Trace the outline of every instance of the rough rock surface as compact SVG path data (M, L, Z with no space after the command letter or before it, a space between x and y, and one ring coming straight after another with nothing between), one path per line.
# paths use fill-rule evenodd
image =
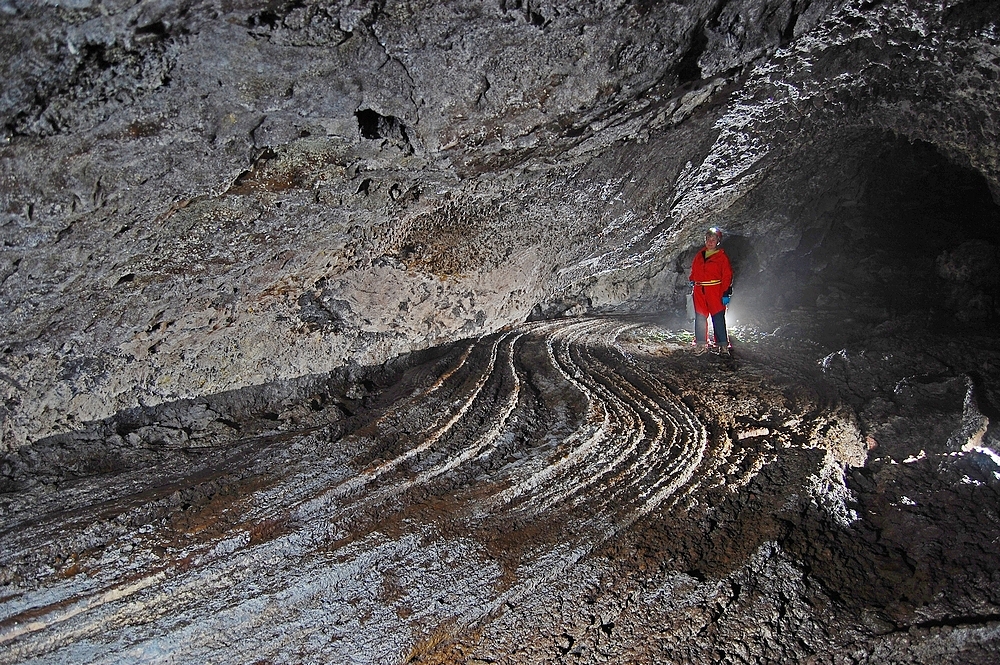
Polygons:
M783 280L788 271L809 272L836 298L847 281L838 260L866 268L863 280L898 284L909 264L881 266L872 240L903 235L913 212L996 246L1000 50L994 6L985 2L873 3L776 0L553 4L535 3L101 2L3 3L0 175L3 445L7 449L128 408L330 370L347 362L378 363L403 352L492 331L530 316L614 309L675 309L686 281L681 262L707 224L720 223L745 249L740 280L746 305L793 308L806 287ZM977 314L995 317L994 278L978 282L948 268L947 252L960 252L961 240L941 235L920 250L924 261L942 256L944 279L983 294ZM962 191L944 191L944 220L907 197L952 179ZM935 282L921 264L919 287ZM766 290L783 292L760 302L754 296Z
M1000 631L997 323L1000 318L1000 9L990 0L616 0L612 2L219 0L0 0L0 645L0 661L367 662L996 662ZM706 226L720 225L738 277L730 314L738 360L688 356L683 328L688 266Z
M982 441L985 418L975 405L983 396L972 375L984 360L996 381L996 353L970 355L941 343L939 375L914 377L905 339L891 335L825 355L818 345L740 331L746 340L736 360L689 354L689 336L649 321L586 317L533 323L400 359L389 365L129 412L77 432L51 438L8 458L2 508L0 662L461 662L536 663L783 662L990 663L1000 655L999 466Z

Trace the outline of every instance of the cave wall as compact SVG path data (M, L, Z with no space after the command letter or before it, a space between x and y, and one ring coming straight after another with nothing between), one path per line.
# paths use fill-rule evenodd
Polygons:
M896 148L961 172L1000 199L997 121L1000 42L994 5L970 0L937 3L770 0L581 3L467 2L75 2L0 4L0 67L6 84L0 92L0 376L3 449L128 408L383 360L400 353L487 332L524 318L612 310L678 310L687 280L681 267L707 225L722 224L747 271L745 303L765 314L836 299L843 272L838 234L863 248L871 226L901 224L866 212L902 199L875 195L879 154ZM957 293L970 287L987 297L991 281L971 285L959 243L936 246L920 260ZM773 303L764 294L789 273L816 279ZM981 239L992 242L995 217L984 201Z

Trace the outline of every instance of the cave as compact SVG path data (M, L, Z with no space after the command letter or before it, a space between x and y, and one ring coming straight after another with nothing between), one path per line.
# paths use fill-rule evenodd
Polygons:
M764 327L783 321L798 328L821 325L826 331L820 336L835 345L893 319L924 316L921 328L938 331L977 331L987 335L998 313L992 296L996 282L993 254L997 246L998 208L982 175L949 162L930 144L882 134L850 138L849 145L816 147L826 159L835 154L835 163L823 164L801 157L793 161L800 174L772 176L724 216L727 224L743 226L769 216L795 221L793 236L774 247L787 225L773 235L750 239L737 237L726 242L740 277L739 292L746 290L746 316ZM801 192L795 196L784 196L777 190Z
M0 3L0 580L0 663L908 663L1000 662L1000 183L1000 8L984 0L737 0L530 2L347 0L236 1L6 0ZM734 275L725 313L729 344L696 340L691 267L715 228Z

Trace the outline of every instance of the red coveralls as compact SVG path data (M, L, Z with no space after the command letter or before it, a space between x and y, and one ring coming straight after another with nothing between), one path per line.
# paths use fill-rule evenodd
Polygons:
M696 314L696 322L704 321L704 317L712 316L716 329L716 341L721 345L727 343L724 318L725 307L722 302L723 293L729 289L732 284L733 274L730 262L724 250L720 248L710 256L706 256L707 248L703 247L693 259L689 280L694 282L693 301ZM705 342L698 330L696 325L696 339L700 342ZM718 330L720 322L723 330ZM716 317L723 319L717 322ZM723 317L717 317L721 312Z

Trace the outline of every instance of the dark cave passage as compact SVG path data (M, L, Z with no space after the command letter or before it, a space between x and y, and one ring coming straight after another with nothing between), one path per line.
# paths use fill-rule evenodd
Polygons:
M752 238L735 235L724 242L737 273L737 296L733 302L734 317L768 328L782 327L805 334L848 339L854 334L868 334L873 327L892 319L911 318L932 330L982 332L1000 318L1000 302L995 294L1000 281L1000 207L992 200L987 183L978 172L954 164L930 144L881 134L815 149L818 157L792 172L779 170L748 197L725 223L735 228L766 215L782 220L772 233Z

